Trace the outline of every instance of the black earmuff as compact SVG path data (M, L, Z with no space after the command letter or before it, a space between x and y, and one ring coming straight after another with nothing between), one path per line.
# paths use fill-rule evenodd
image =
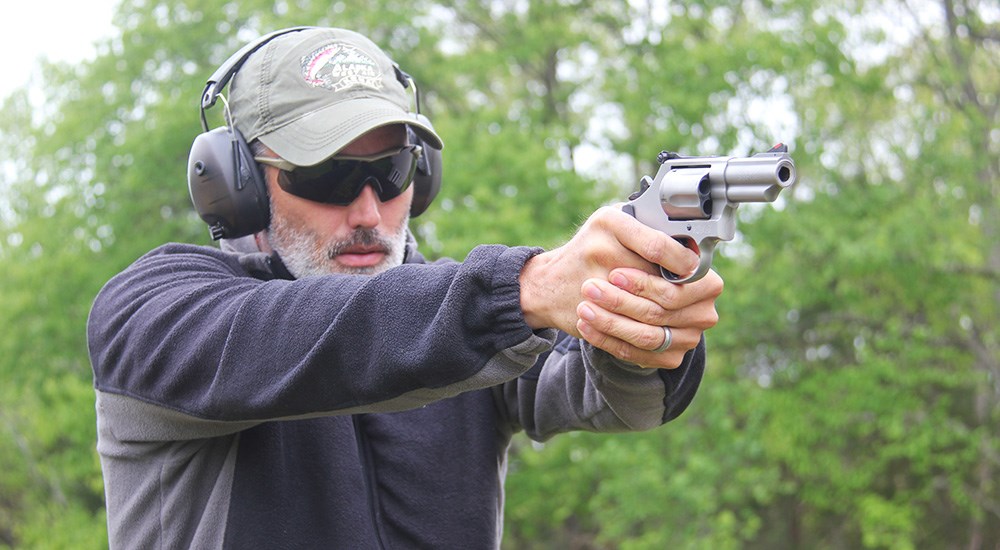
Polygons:
M410 212L410 217L416 217L423 213L434 200L440 189L442 176L442 167L443 163L441 149L432 147L419 137L416 132L409 130L411 143L422 146L422 153L418 161L417 170L413 180L414 192ZM418 120L425 125L433 129L431 123L424 115L418 114Z
M266 185L262 172L240 132L229 124L198 135L191 147L188 166L188 183L191 199L198 214L209 227L211 237L215 240L225 238L230 239L249 235L268 227L270 219L270 208Z
M216 103L223 90L250 55L278 36L316 27L295 27L272 32L241 48L212 74L201 97L200 114L203 132L196 137L192 145L188 162L188 186L193 205L201 218L208 226L213 239L232 239L252 234L268 228L270 220L270 208L266 185L261 168L253 159L253 155L243 136L233 125L227 111L226 126L209 131L205 111ZM420 216L432 202L440 189L442 168L441 150L430 146L414 132L410 131L410 140L423 148L414 179L414 195L410 213L411 217ZM420 113L419 95L414 85L417 119L432 129L428 119ZM397 67L396 75L405 88L413 84L413 80Z

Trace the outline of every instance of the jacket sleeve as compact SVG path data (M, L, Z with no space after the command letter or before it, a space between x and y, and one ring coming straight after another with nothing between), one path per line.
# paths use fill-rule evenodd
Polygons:
M563 432L578 430L597 432L616 432L648 430L661 425L679 416L691 402L700 384L705 364L705 339L686 355L681 365L675 369L646 369L621 361L581 340L560 332L553 350L541 356L534 367L519 378L496 388L495 394L512 431L524 430L530 438L541 441Z
M406 409L466 391L491 387L512 379L530 369L539 354L551 348L551 340L538 336L525 324L519 305L518 275L523 264L538 249L485 246L474 249L464 263L406 264L375 276L336 275L295 280L263 280L249 276L235 255L205 247L167 245L145 256L107 283L96 298L88 322L88 341L97 391L125 415L129 407L161 412L165 433L148 438L181 439L232 432L265 420Z

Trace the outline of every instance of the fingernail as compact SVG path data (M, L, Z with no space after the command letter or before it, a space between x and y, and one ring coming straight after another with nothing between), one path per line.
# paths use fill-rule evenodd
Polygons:
M584 304L578 308L578 312L579 316L585 320L589 321L593 321L596 317L596 315L592 309L588 306Z
M617 287L624 289L627 289L629 282L628 278L620 273L613 273L610 277L610 282Z
M583 294L588 298L595 301L598 301L602 298L603 294L599 287L593 283L586 283L583 289Z

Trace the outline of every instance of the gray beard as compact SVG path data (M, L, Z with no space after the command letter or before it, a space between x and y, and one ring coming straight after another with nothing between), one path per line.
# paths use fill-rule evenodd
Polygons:
M387 237L373 229L358 229L345 240L322 243L315 233L309 232L293 227L272 211L272 221L266 235L272 248L278 253L289 272L297 279L313 276L327 275L336 273L345 274L373 275L402 264L405 252L409 214L405 217L394 235ZM367 267L353 267L341 266L331 260L350 247L358 245L370 246L377 245L386 250L387 254L379 264Z

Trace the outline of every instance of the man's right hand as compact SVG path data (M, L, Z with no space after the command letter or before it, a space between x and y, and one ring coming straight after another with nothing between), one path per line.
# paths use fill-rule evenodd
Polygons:
M677 309L699 305L699 325L714 325L707 314L707 309L714 311L714 300L722 291L722 281L716 274L703 284L669 290L675 297L656 299L650 294L651 285L643 283L640 295L637 287L622 289L632 293L635 300L616 295L614 304L600 303L597 308L603 319L603 325L585 323L589 335L580 331L578 308L586 299L582 293L585 282L610 281L612 269L629 268L660 277L660 266L674 273L690 274L698 267L698 256L671 237L647 226L615 207L604 207L595 212L565 245L530 258L521 272L521 304L527 324L533 328L556 328L577 337L583 337L598 347L607 346L609 352L626 359L631 355L657 347L659 342L649 346L651 332L662 334L662 320L676 316ZM623 336L620 322L611 323L604 315L609 312L648 325L656 330L630 330L635 335L633 343ZM632 280L637 280L637 271L618 271L632 274ZM667 366L655 363L649 366Z

